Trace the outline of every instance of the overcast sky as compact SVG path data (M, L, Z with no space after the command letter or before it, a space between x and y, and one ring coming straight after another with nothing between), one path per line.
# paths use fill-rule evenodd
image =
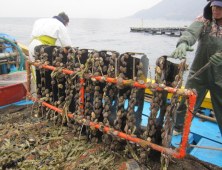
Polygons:
M58 14L62 11L66 12L70 18L103 18L116 19L124 17L130 16L141 10L150 8L163 0L0 0L1 4L0 17L51 17Z

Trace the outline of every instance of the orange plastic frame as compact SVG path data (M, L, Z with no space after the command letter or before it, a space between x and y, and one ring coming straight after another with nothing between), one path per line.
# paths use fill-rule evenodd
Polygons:
M189 98L188 104L189 102L189 107L186 116L184 124L184 129L182 139L182 141L178 149L173 150L157 145L139 138L135 138L127 134L114 130L114 132L118 132L118 136L126 139L139 144L141 141L146 143L151 148L164 153L167 154L171 155L176 158L182 158L185 156L186 152L186 145L187 143L191 125L192 117L193 116L191 112L194 110L194 106L196 102L196 97L197 97L192 90L187 90L185 95ZM31 77L30 64L37 66L40 66L36 63L31 63L27 62L27 97L34 100L40 102L30 94L30 83ZM166 91L170 93L175 93L180 89L168 87L166 86L164 90L158 87L155 89L158 91ZM62 110L45 102L41 102L43 105L60 113L62 113ZM81 90L81 94L82 104L81 108L84 108L84 85ZM57 68L56 67L45 65L41 65L43 68L51 70L55 70ZM146 84L142 84L142 85L136 82L135 82L131 84L135 85L134 86L142 88L146 88ZM117 80L113 78L107 77L106 80L108 82L117 83ZM102 127L98 124L94 124L93 122L90 122L90 125L96 128L100 129ZM68 69L63 69L63 72L67 74L71 74L75 71L66 70ZM99 77L92 77L99 81L103 77L101 76L97 76ZM110 128L103 126L102 129L107 132ZM73 118L73 114L68 114L69 118ZM80 83L84 83L84 79L83 81L81 78ZM122 84L125 84L125 80L123 80ZM83 118L82 120L87 121L89 121Z

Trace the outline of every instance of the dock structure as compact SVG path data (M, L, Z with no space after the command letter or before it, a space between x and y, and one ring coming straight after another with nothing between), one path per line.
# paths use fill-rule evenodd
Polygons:
M188 28L186 27L161 27L157 28L145 27L130 27L130 31L133 32L143 32L153 34L158 34L162 35L163 34L173 36L181 36L183 32L184 31Z

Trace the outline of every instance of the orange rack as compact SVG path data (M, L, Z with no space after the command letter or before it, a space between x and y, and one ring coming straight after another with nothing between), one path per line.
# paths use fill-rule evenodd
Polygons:
M183 96L188 98L188 111L187 111L185 120L184 125L184 129L182 138L182 142L181 142L179 147L174 150L160 146L156 144L143 140L142 139L133 137L125 133L124 133L114 130L118 135L118 136L139 144L143 143L144 146L144 144L148 147L166 154L171 155L176 158L182 158L185 156L186 152L186 145L188 141L188 137L189 135L192 118L193 116L192 111L194 110L194 106L196 102L196 97L197 97L192 90L185 90L183 94ZM60 113L62 113L62 110L45 102L40 101L33 97L30 92L31 75L30 66L31 65L39 66L40 65L34 62L27 62L27 97L36 101L41 102L43 105ZM181 89L173 88L167 86L163 89L159 87L154 88L158 91L165 91L171 93L176 93ZM110 128L96 124L92 123L94 122L89 122L90 126L92 126L98 129L102 129L107 132ZM84 104L84 86L82 86L81 93L82 104L81 108L83 108ZM146 84L142 84L142 85L136 82L135 82L131 84L133 85L142 88L147 88ZM56 67L45 65L41 65L43 68L51 70L55 70L57 68ZM107 77L106 82L117 83L117 80L113 78ZM74 73L74 71L66 70L68 69L63 69L63 73L70 74ZM103 76L99 76L97 77L92 77L90 78L95 78L96 80L100 80ZM67 115L71 118L75 118L71 113ZM83 122L85 122L90 121L83 118ZM84 84L84 82L83 78L79 81ZM125 80L123 80L122 84L125 84Z

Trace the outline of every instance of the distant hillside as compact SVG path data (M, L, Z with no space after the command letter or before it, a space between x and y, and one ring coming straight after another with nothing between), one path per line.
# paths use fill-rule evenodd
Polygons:
M154 19L158 19L177 20L193 20L199 15L203 13L203 10L205 6L206 6L208 2L205 0L163 0L161 2L149 9L146 9L139 11L132 16L126 17L129 18L135 18Z

